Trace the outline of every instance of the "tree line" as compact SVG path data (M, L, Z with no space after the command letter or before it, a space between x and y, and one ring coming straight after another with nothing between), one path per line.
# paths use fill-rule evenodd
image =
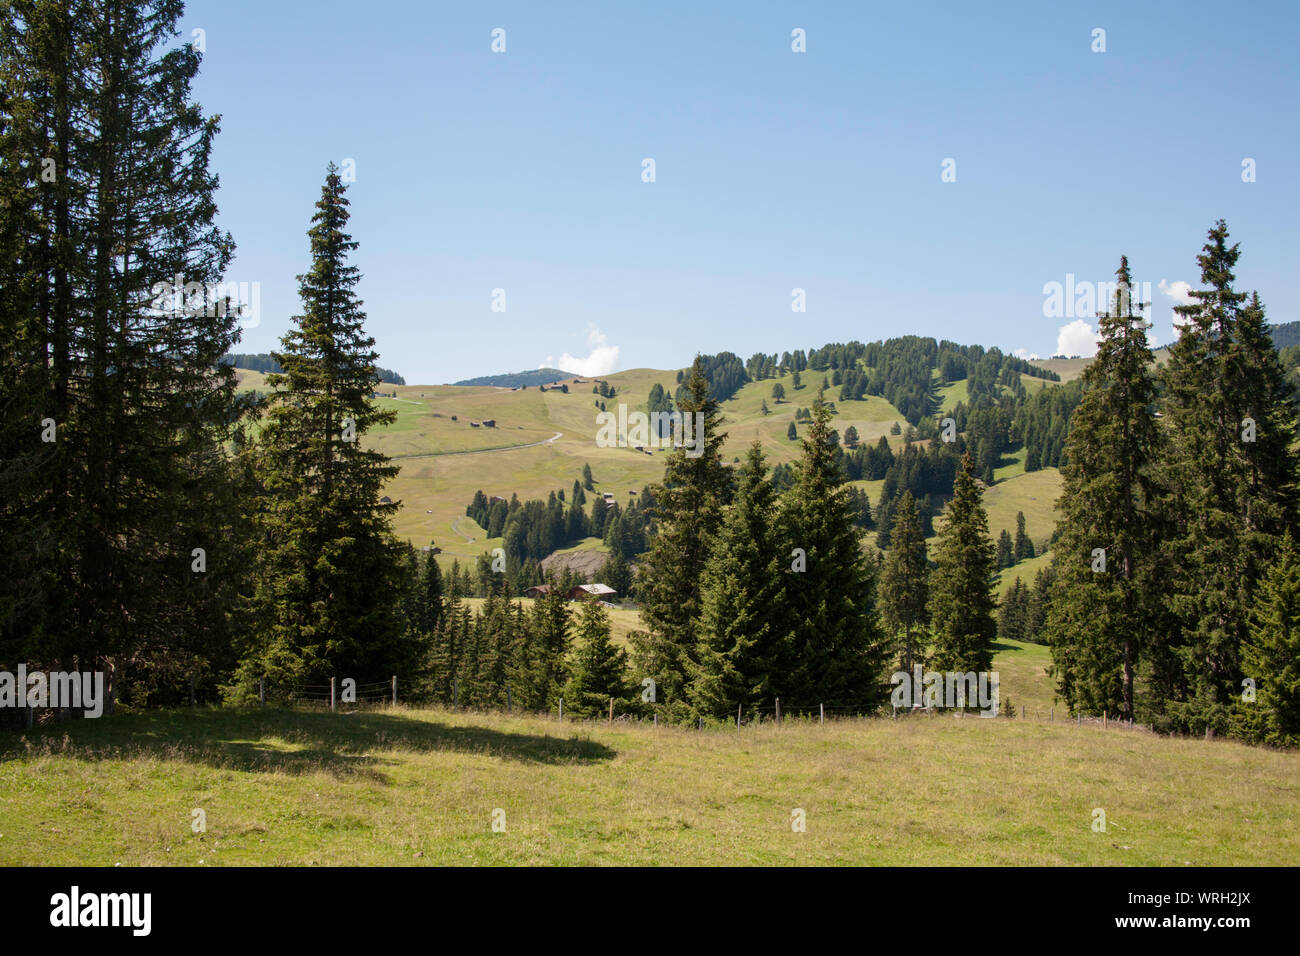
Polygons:
M236 368L267 373L282 373L284 370L274 356L268 353L228 353L219 360ZM379 383L405 386L406 382L403 376L390 369L377 368Z
M1097 713L1103 710L1171 731L1230 733L1254 740L1297 741L1299 636L1295 624L1295 528L1297 499L1296 412L1258 293L1236 289L1234 271L1241 251L1219 220L1198 256L1201 283L1190 304L1176 307L1183 324L1165 365L1153 371L1142 313L1146 304L1131 301L1128 259L1116 270L1120 289L1100 322L1098 354L1084 374L1084 392L1067 438L1048 630L1058 691L1072 708Z

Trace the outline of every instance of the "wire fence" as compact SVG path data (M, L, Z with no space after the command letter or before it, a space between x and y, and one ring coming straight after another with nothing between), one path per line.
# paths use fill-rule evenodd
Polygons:
M727 717L695 715L689 722L699 730L778 724L789 722L825 724L826 720L932 719L939 718L995 718L1003 721L1012 719L1109 729L1151 732L1151 727L1107 712L1101 714L1069 713L1066 708L1020 705L991 712L973 702L964 707L919 706L907 707L871 707L858 702L824 702L791 704L775 698L770 704L743 706ZM262 705L272 701L332 710L343 708L395 706L400 703L398 676L385 680L360 682L347 678L332 678L328 683L284 684L271 689L265 680L248 686ZM657 724L669 717L663 708L655 705L634 707L613 698L599 716L575 716L571 708L566 717L563 697L548 711L515 706L506 691L506 706L461 705L458 688L449 702L434 706L448 706L451 710L490 713L532 714L572 721L628 721ZM677 714L672 722L683 726L688 722ZM432 702L416 701L417 707Z

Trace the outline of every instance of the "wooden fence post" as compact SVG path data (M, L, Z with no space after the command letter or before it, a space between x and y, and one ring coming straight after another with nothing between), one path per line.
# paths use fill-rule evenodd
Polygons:
M330 710L335 711L335 684L336 678L332 676L330 679Z
M736 725L738 732L741 726L742 714L742 710L743 704L738 704L737 716L737 720Z
M653 714L653 722L655 727L657 727L657 712L656 710Z
M1026 716L1026 709L1025 705L1022 704L1022 718L1023 720Z
M458 689L458 678L453 677L453 703L454 709L458 710L459 706Z
M1102 725L1103 729L1106 727L1107 721L1107 711L1103 709Z
M559 720L562 721L563 719L563 700L562 696L559 700Z
M612 724L613 717L614 703L614 699L611 695L609 702L609 717L608 722Z
M775 719L779 724L780 720L780 702L778 696L775 700Z
M397 706L397 676L393 674L391 683L392 685L392 705Z
M824 727L824 703L819 703L820 720L820 724Z
M703 720L702 715L699 719L699 723L698 728L701 732L703 728Z

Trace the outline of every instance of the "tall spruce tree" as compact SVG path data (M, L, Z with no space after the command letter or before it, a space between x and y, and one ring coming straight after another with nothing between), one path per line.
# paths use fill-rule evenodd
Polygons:
M101 666L108 671L110 704L119 687L141 687L178 701L190 678L212 670L230 642L232 596L243 580L242 530L231 524L232 470L225 448L235 411L233 370L216 362L237 341L236 316L214 293L235 247L214 224L216 178L207 169L218 120L204 116L189 94L201 58L193 46L174 47L180 3L93 0L72 4L34 0L8 6L0 20L0 244L6 245L0 306L5 459L31 480L4 508L0 523L26 547L0 589L10 633L24 635L27 652L68 669ZM53 441L41 442L44 418L54 423ZM19 414L20 435L11 434L9 413Z
M899 502L891 535L891 546L885 556L881 579L881 607L884 624L897 641L896 654L899 666L910 675L915 664L924 663L926 639L925 628L928 622L929 580L930 569L926 543L914 499L910 491L906 491Z
M657 701L677 717L691 713L686 691L696 668L699 618L702 602L700 584L713 539L720 526L730 478L719 454L726 435L720 431L721 419L716 401L711 397L704 361L697 355L677 405L685 419L689 419L691 446L677 446L668 459L662 484L652 486L658 532L640 566L636 583L641 599L641 616L648 630L637 634L633 648L640 673L655 680Z
M397 471L381 453L365 448L362 439L373 427L392 423L396 413L381 410L370 397L379 382L373 339L365 334L362 306L354 291L361 275L346 258L358 245L345 230L349 216L345 187L331 163L309 232L312 268L299 278L303 312L283 339L283 351L272 353L285 372L267 377L275 389L259 441L258 472L265 493L257 502L256 520L262 548L252 606L259 629L241 665L245 680L262 673L280 682L318 681L335 673L370 677L394 673L402 625L396 613L402 589L400 551L390 529L397 503L380 503L382 487Z
M868 708L878 706L886 697L889 646L880 624L877 597L878 564L862 550L862 532L856 523L857 506L844 483L845 478L831 438L830 409L819 395L814 404L795 474L795 483L782 500L778 521L784 540L783 550L786 602L783 615L788 631L782 643L785 660L773 687L790 706L810 706L817 703Z
M1057 581L1049 627L1057 688L1072 709L1116 713L1130 719L1134 716L1136 680L1144 652L1165 634L1160 601L1162 572L1159 554L1163 526L1160 516L1161 490L1154 471L1163 449L1161 430L1155 415L1156 387L1149 371L1150 358L1142 303L1132 301L1130 270L1125 256L1116 274L1119 283L1109 312L1099 316L1099 344L1096 358L1084 373L1085 392L1073 416L1067 444L1060 509L1059 542L1054 550Z
M1295 521L1296 459L1289 449L1296 439L1295 411L1288 399L1285 375L1265 324L1259 298L1234 289L1234 269L1240 254L1239 245L1229 246L1227 226L1220 220L1210 231L1199 260L1203 289L1192 291L1193 304L1176 307L1184 322L1162 376L1170 441L1166 480L1175 524L1166 541L1172 574L1167 587L1181 637L1165 668L1175 673L1160 683L1161 695L1175 698L1168 707L1171 727L1197 731L1209 724L1225 730L1227 708L1240 688L1242 647L1247 638L1250 598L1285 530Z
M697 710L715 716L734 713L738 705L752 708L774 697L774 684L787 660L780 642L785 635L780 618L784 607L785 559L773 521L776 510L776 491L769 480L760 441L752 443L739 473L736 494L714 543L700 583L703 594L698 661L689 693Z
M929 609L934 645L933 666L941 671L982 672L990 669L997 629L994 613L996 604L992 588L997 569L995 549L988 533L987 517L982 504L980 489L973 474L974 461L967 451L955 479L953 497L947 508L945 522L935 549L935 568L931 576Z

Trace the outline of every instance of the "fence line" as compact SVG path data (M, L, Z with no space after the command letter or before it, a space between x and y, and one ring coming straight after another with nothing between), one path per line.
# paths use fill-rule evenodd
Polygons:
M872 709L855 703L827 702L788 704L775 697L772 703L749 707L739 706L735 715L726 717L699 717L691 723L699 731L715 727L739 728L746 725L781 724L787 719L824 725L827 717L836 718L870 719L950 716L957 719L980 716L981 708L974 706L963 708L923 707ZM353 698L343 702L341 680L333 677L329 684L282 684L278 689L285 702L300 704L319 704L334 709L341 705L398 704L398 678L395 674L388 680L357 682L348 690ZM1022 703L1013 714L997 713L994 719L1034 721L1042 723L1068 723L1072 717L1075 725L1150 732L1150 726L1114 716L1107 712L1097 715L1079 712L1063 715L1059 722L1055 717L1056 706L1030 708ZM601 715L608 721L633 719L658 726L659 708L653 707L649 712L617 713L615 698L609 698L607 710ZM505 693L505 707L474 707L474 711L514 713L514 703L508 688ZM556 706L548 711L522 711L541 715L548 712L560 721L564 720L564 699L560 698ZM459 680L453 679L451 704L441 704L460 711ZM261 678L253 685L261 705L266 705L266 678ZM1212 731L1207 731L1206 739L1214 736Z

